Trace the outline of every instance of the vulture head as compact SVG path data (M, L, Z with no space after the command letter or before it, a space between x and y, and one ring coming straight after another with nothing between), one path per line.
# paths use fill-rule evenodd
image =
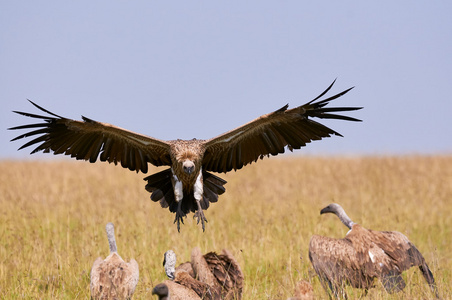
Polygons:
M327 206L320 211L320 215L327 213L332 213L338 216L344 225L346 225L350 230L354 224L355 224L348 216L345 212L345 211L339 204L333 203Z
M200 159L202 156L202 152L200 142L202 142L195 139L190 141L177 140L177 143L173 143L171 146L174 157L173 164L174 169L178 169L188 176L197 175L197 171L201 168L202 163Z
M163 283L162 283L155 286L152 291L152 295L156 295L160 298L158 299L169 299L169 290L167 285Z
M344 211L342 207L339 204L333 203L327 206L320 211L320 214L331 213L337 214L340 211Z
M174 280L176 278L175 277L176 256L174 252L175 251L169 250L165 252L164 257L163 265L167 276L170 280Z

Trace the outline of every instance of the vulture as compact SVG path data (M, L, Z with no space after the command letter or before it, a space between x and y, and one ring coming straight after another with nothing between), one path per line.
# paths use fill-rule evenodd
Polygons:
M152 295L157 295L159 300L169 300L171 299L168 287L166 284L162 283L160 283L154 287L152 291Z
M226 181L210 172L224 173L241 168L264 157L284 153L286 146L288 150L299 149L314 140L319 140L334 135L343 136L334 130L314 120L314 118L356 121L360 120L340 114L341 112L358 110L362 107L329 107L328 103L347 93L351 88L332 96L323 97L331 88L335 81L317 97L303 105L288 110L288 104L273 112L263 115L248 123L211 139L173 140L166 141L133 132L105 123L98 122L83 116L83 121L72 120L53 113L30 101L35 107L48 115L39 115L27 112L13 111L17 114L41 120L37 123L8 128L13 130L24 129L28 131L10 140L13 141L28 137L35 137L23 145L18 150L37 144L31 154L41 151L69 155L78 160L86 160L93 163L97 160L118 164L132 171L147 173L149 163L155 166L169 166L169 168L144 178L147 183L145 187L151 194L150 198L176 215L174 220L180 233L180 224L189 212L193 212L204 231L207 220L203 211L208 209L210 203L217 202L219 195L224 194Z
M92 299L112 299L116 300L131 299L139 279L139 268L137 263L133 258L127 263L121 258L117 251L117 249L114 232L114 226L111 222L106 225L106 231L110 249L110 255L104 260L100 257L96 259L92 267L91 274L91 281L90 286Z
M180 289L180 286L184 286L190 290L195 291L198 296L204 299L241 299L243 287L243 274L237 262L231 253L227 250L223 249L221 255L211 251L203 256L199 248L193 248L191 255L191 262L187 262L180 265L176 268L176 256L173 250L169 250L165 253L163 262L166 275L170 279L164 282L170 290ZM175 287L175 282L179 285ZM173 295L177 291L172 291Z
M163 265L167 276L170 280L165 281L164 283L167 287L172 298L179 298L180 295L188 294L194 292L198 298L195 299L220 299L220 296L213 285L208 283L200 278L195 278L194 274L192 270L187 271L186 268L176 268L176 255L173 250L168 250L164 255Z
M315 235L311 238L309 248L309 258L320 280L323 287L331 297L330 290L334 297L347 297L344 287L346 283L355 288L365 289L366 293L373 285L374 278L378 278L387 292L392 293L402 291L406 284L401 275L403 271L417 265L436 297L439 297L433 276L424 258L414 244L410 242L406 236L399 232L393 231L376 231L367 229L353 222L347 215L341 205L333 203L322 209L320 214L331 213L337 215L344 225L350 229L344 239L337 239Z
M201 300L202 298L197 295L194 291L188 288L178 284L171 281L166 281L165 283L161 283L155 286L152 291L152 295L157 295L159 300Z

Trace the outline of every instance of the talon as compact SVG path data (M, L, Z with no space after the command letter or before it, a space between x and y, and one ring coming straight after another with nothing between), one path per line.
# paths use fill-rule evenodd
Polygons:
M194 215L193 218L197 217L197 223L198 225L201 220L202 229L203 227L203 233L205 230L205 223L207 223L208 222L204 215L203 211L202 210L198 210Z
M179 202L178 208L175 214L175 218L173 223L176 223L177 221L177 227L179 234L180 232L180 223L181 221L183 225L184 223L183 217L186 217L186 214L181 210L180 206L181 206Z

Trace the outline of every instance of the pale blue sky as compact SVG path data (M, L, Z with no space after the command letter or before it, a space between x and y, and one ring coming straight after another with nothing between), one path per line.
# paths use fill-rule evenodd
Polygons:
M28 158L31 149L16 151L25 141L8 142L21 132L7 131L8 127L25 124L33 120L13 114L12 110L39 112L25 100L30 99L53 112L70 118L79 119L81 115L161 139L211 138L289 103L291 107L301 105L319 94L337 77L334 93L355 85L354 90L337 101L337 105L364 106L363 110L349 114L362 119L362 123L331 121L327 124L344 135L313 143L296 153L301 154L421 154L452 153L452 102L450 89L452 84L452 2L444 1L264 1L2 1L0 9L0 99L2 106L0 118L0 158ZM50 154L34 154L35 159L50 158Z

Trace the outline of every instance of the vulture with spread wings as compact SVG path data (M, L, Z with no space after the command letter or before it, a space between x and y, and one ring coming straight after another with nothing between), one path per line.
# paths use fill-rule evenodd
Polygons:
M299 149L314 140L341 134L313 120L312 118L338 119L352 121L360 120L336 113L357 110L361 107L328 107L329 102L346 94L351 88L325 99L320 99L333 87L334 81L327 89L314 99L303 105L290 109L286 105L280 109L260 117L235 129L208 140L177 140L165 141L136 133L105 123L98 122L82 116L83 121L71 120L52 113L29 100L37 108L51 116L45 116L16 111L16 113L29 117L43 120L43 122L9 128L32 130L15 137L12 141L33 136L38 136L23 145L19 149L38 144L31 154L39 151L70 155L79 160L89 160L92 164L97 160L118 163L123 167L135 171L148 172L148 162L155 166L170 166L170 168L144 178L147 182L146 190L150 192L152 201L159 201L163 208L168 207L171 212L175 213L175 221L180 232L180 225L187 213L193 212L204 231L206 219L203 212L209 207L210 202L216 202L219 195L224 194L226 181L209 172L226 172L239 169L266 156L284 153L286 145L289 150Z

